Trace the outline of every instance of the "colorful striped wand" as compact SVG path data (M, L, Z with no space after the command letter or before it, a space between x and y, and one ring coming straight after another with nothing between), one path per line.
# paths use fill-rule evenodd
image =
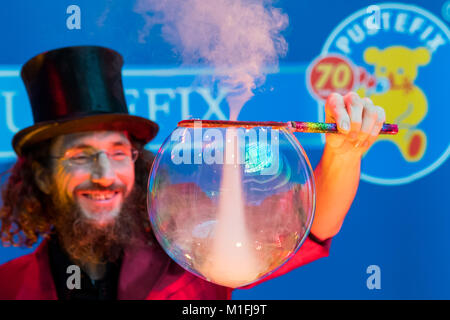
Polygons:
M296 121L283 122L263 121L259 122L253 121L233 121L211 120L190 119L188 120L183 120L178 123L178 126L183 127L193 127L197 125L203 127L242 127L246 128L263 127L270 127L279 129L282 128L286 128L295 132L316 133L338 133L337 125L334 123L306 122ZM379 134L385 134L394 135L398 133L398 126L395 124L386 124L385 122Z

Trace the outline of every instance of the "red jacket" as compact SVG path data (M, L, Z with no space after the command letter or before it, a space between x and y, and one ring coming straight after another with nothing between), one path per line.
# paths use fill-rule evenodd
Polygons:
M168 256L157 243L150 247L136 246L126 249L119 277L118 299L153 299L200 300L231 299L231 294L233 289L217 285L204 280L183 269ZM57 299L56 291L50 269L48 254L48 241L44 240L34 252L6 263L0 266L0 299L43 300ZM331 239L319 243L308 237L295 256L274 273L260 281L242 288L250 288L262 282L282 275L300 266L320 258L328 256Z

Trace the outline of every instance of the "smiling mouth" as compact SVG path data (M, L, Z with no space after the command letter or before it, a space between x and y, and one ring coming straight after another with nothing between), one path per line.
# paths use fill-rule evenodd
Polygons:
M99 201L105 201L110 200L117 196L120 193L117 191L83 191L85 192L81 192L81 195L86 198L90 200Z

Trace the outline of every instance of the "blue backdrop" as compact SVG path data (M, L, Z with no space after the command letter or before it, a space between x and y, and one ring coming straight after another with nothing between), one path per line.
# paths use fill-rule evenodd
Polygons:
M280 72L269 75L265 84L241 112L239 120L284 120L323 121L323 102L313 93L319 86L310 74L313 67L321 64L321 59L333 53L349 65L356 80L349 88L356 90L363 88L376 99L389 102L389 89L377 87L383 83L377 68L382 64L386 69L399 67L406 76L410 67L419 69L411 90L421 90L426 98L425 107L413 99L408 114L414 115L422 106L427 114L422 120L409 122L405 141L379 141L362 160L362 179L355 200L340 232L332 242L330 257L313 262L286 275L248 290L235 290L233 299L449 299L450 271L450 213L446 203L449 192L447 182L450 177L448 129L442 123L449 119L450 47L450 2L445 0L429 0L399 1L395 3L377 3L380 14L377 29L366 28L363 19L369 15L365 10L374 2L361 0L338 1L330 0L285 0L276 2L289 15L290 24L285 34L289 44L289 53L281 61ZM0 12L0 119L0 170L5 171L15 160L11 147L11 139L14 133L32 123L31 113L25 90L19 76L20 66L34 55L55 48L71 45L103 45L119 51L126 59L123 74L127 100L131 113L151 118L160 124L160 134L147 147L155 152L181 119L190 117L227 119L228 110L221 94L207 87L194 86L196 75L210 72L206 69L178 68L180 60L169 45L162 40L158 29L153 31L145 44L138 41L138 32L144 25L143 19L132 10L133 1L22 1L3 2ZM323 136L316 134L296 135L305 149L313 166L317 164L322 154ZM384 48L403 47L406 65L388 55L371 64L363 56L368 47ZM66 25L67 7L74 4L81 8L81 29L69 30ZM381 289L369 289L367 268L372 265L380 266ZM0 264L26 253L31 249L0 248ZM430 56L429 62L419 67L413 64L413 49L425 47ZM363 82L363 72L378 79L376 87ZM395 121L395 106L388 103L384 107ZM424 152L420 155L413 155L417 148Z

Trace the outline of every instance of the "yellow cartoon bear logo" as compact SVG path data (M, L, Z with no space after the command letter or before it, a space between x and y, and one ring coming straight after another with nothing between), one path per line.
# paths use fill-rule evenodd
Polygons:
M377 79L385 78L389 84L389 90L382 93L376 93L369 95L375 105L384 106L386 113L386 122L398 124L399 130L398 135L388 136L380 136L377 140L390 140L398 147L405 160L411 162L420 160L425 152L427 141L426 134L417 127L427 114L428 104L426 96L423 92L414 82L417 76L419 66L423 66L428 64L430 60L430 53L426 48L422 47L412 49L401 46L392 46L381 50L375 47L370 47L365 50L364 55L365 62L375 66L375 75Z

